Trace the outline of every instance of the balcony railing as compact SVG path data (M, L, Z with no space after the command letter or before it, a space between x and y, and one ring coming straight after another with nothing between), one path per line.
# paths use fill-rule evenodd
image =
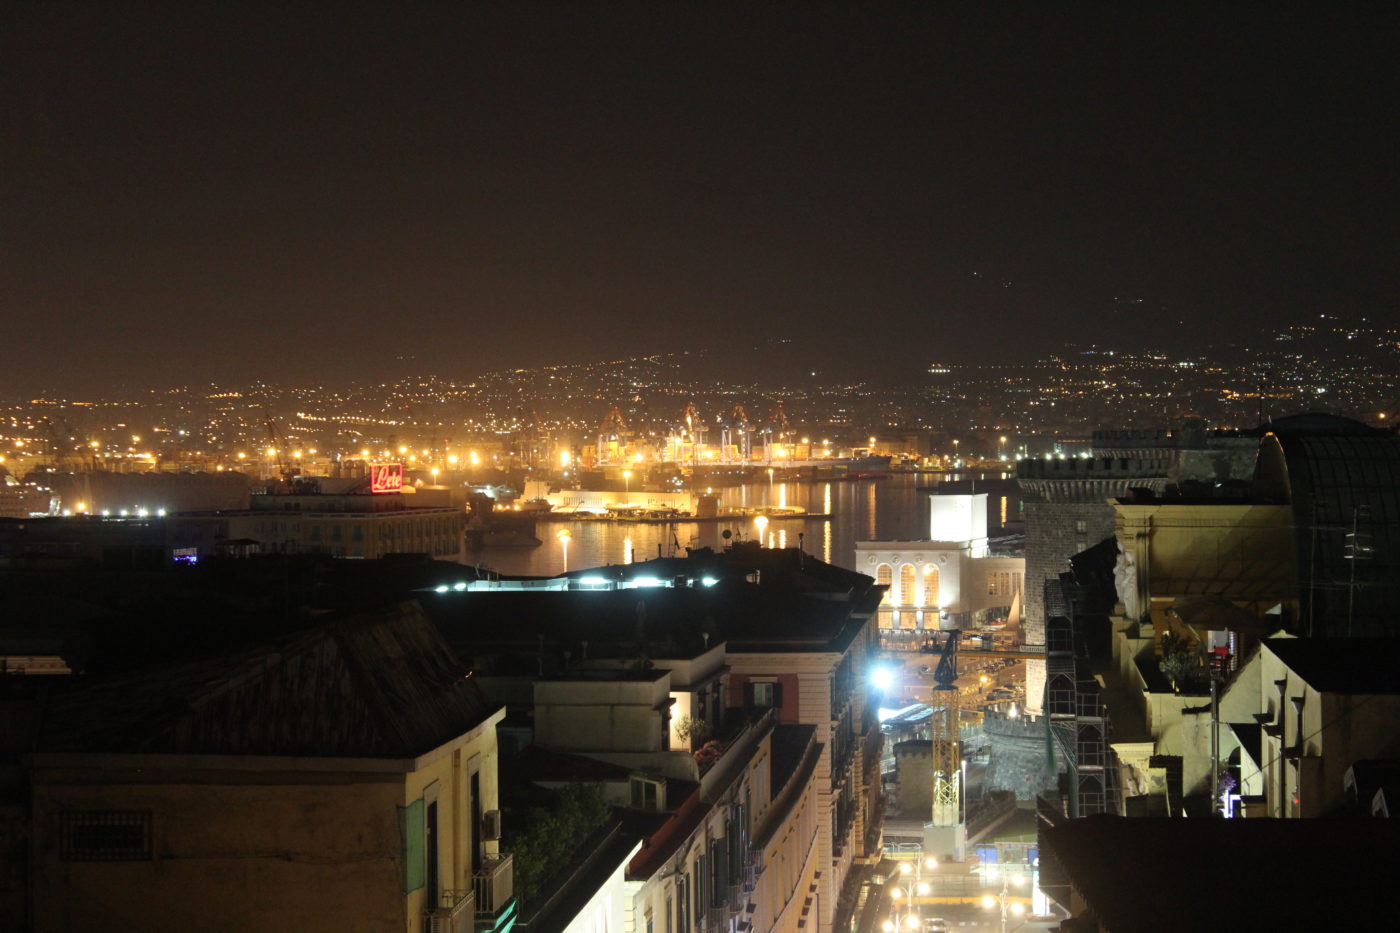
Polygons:
M509 853L498 858L485 860L482 868L473 872L473 883L477 913L493 916L508 903L513 894L513 858Z
M423 933L473 933L475 924L476 899L474 890L443 890L439 896L439 907L424 912Z

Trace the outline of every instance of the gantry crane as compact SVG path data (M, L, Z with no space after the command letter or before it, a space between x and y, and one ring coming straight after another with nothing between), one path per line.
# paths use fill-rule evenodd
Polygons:
M686 435L692 446L692 460L697 466L700 459L704 433L706 429L700 416L696 405L692 400L686 407L684 416Z
M729 422L723 427L721 448L726 452L731 444L735 447L739 459L743 462L748 462L751 458L750 425L747 414L742 404L736 404L731 414Z
M599 427L596 454L597 463L609 463L608 450L608 441L614 441L620 444L625 444L626 423L619 407L614 405Z
M778 402L770 414L770 423L765 429L768 436L768 441L766 455L768 462L772 462L775 443L780 445L785 442L791 432L782 401Z

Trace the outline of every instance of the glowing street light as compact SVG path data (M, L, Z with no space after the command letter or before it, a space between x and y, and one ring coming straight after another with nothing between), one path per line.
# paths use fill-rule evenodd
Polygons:
M770 520L765 515L760 514L754 518L754 523L759 535L761 546Z
M1020 916L1024 911L1024 905L1018 903L1007 903L1014 887L1019 888L1025 884L1026 878L1019 873L1011 875L1004 874L994 867L989 867L984 876L991 881L1002 880L1002 888L998 895L984 895L981 900L982 908L990 910L1000 907L1000 933L1006 933L1008 913Z

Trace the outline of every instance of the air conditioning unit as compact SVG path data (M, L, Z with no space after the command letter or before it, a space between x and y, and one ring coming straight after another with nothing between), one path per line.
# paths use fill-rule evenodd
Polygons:
M494 809L483 812L481 823L481 830L483 841L496 841L500 839L502 831L501 814L500 810Z

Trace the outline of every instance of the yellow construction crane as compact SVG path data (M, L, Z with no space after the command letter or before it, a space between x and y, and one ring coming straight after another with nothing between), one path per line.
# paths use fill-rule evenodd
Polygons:
M962 824L961 802L960 704L957 683L957 656L959 632L950 632L934 674L931 728L932 750L932 826L938 828L952 828Z

